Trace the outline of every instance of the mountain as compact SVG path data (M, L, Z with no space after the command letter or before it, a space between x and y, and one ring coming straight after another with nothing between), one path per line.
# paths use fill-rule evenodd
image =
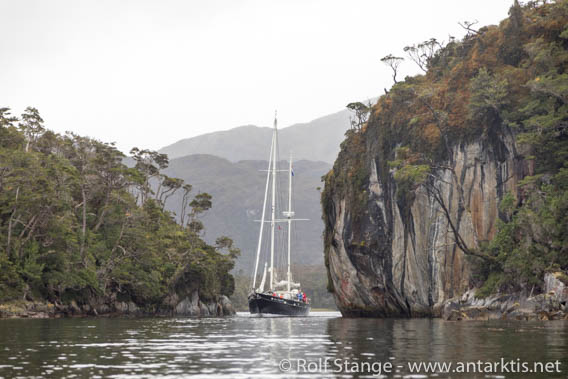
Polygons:
M208 154L218 156L233 162L244 160L265 160L269 155L271 135L271 128L248 125L223 131L206 134L181 140L161 149L160 153L166 153L172 159L181 157L191 154ZM279 138L280 152L285 155L281 158L287 158L290 151L294 153L294 160L306 160L326 162L330 163L334 161L339 151L339 146L349 125L350 111L344 110L339 112L319 118L307 123L296 124L279 130Z
M204 154L195 154L171 160L169 166L164 172L168 176L180 178L193 185L193 193L206 192L213 196L213 207L205 213L202 220L206 228L205 240L213 243L218 236L225 235L230 236L242 252L236 264L236 270L243 269L247 274L251 272L257 244L259 225L255 220L260 219L264 193L266 173L258 170L267 170L267 161L250 160L234 162L216 156ZM320 193L317 189L321 184L321 178L331 167L328 163L301 160L294 163L295 182L294 180L295 209L298 217L311 219L307 222L297 223L295 235L296 241L293 262L300 264L323 264L322 239L323 226L319 202ZM181 192L168 199L166 208L180 215L179 206L181 202ZM281 167L286 166L287 162L281 162ZM281 185L287 185L284 177ZM284 227L280 233L285 233Z

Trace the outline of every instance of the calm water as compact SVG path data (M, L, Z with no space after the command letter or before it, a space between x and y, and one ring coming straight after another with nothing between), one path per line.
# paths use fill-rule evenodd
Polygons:
M568 377L568 323L563 321L547 322L448 322L424 319L415 320L343 319L336 313L315 313L305 318L252 318L244 312L233 318L223 319L148 318L144 319L59 319L37 320L0 320L0 377L175 377L196 375L205 377L290 377L294 376L347 377L369 377L378 371L378 364L391 363L394 369L385 377L490 377ZM463 361L499 361L501 357L518 362L560 362L561 374L500 374L488 373L460 375L456 374L410 374L408 362L431 361L456 362ZM349 373L334 374L336 358L339 365L348 364ZM289 372L283 372L278 365L288 368L287 361L292 367ZM329 359L327 369L323 361ZM298 374L298 364L303 365Z

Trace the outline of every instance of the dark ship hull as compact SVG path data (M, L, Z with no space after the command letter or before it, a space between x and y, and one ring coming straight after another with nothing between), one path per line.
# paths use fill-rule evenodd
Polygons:
M291 316L308 316L311 308L309 304L303 302L292 300L284 299L267 294L253 293L248 297L249 307L250 314L267 314Z

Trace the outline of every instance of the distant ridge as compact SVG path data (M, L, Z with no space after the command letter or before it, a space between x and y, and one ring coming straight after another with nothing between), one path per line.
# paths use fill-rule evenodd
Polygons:
M208 154L218 156L233 162L244 160L265 160L269 154L271 134L271 128L246 125L223 131L210 133L178 141L159 150L162 153L168 154L169 158L173 159L193 154ZM350 111L344 110L314 120L307 123L301 123L280 129L279 134L280 153L284 154L283 159L292 151L296 160L307 160L333 163L339 151L339 146L344 137L345 132L349 127Z
M231 236L242 251L241 257L237 261L236 270L242 269L249 273L251 269L258 236L258 223L254 221L260 217L266 175L258 171L267 167L267 161L253 160L231 162L226 159L206 154L194 154L171 160L170 166L163 172L169 176L181 178L193 185L193 193L206 192L213 196L213 207L201 218L207 229L205 239L213 243L218 236L223 235ZM298 229L296 248L292 263L311 264L323 264L322 239L323 225L319 202L319 193L316 188L321 186L321 176L331 168L329 163L301 160L294 163L294 170L297 180L295 184L295 205L298 215L311 220ZM177 193L165 204L168 210L180 214L181 193ZM284 161L281 166L286 167Z

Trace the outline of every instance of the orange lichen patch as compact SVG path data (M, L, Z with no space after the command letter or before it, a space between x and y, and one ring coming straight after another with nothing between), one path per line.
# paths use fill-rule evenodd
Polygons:
M498 199L494 197L490 197L486 200L489 202L487 209L487 220L488 220L486 228L486 239L489 240L493 239L497 231L496 224L498 223L496 222L498 215Z
M440 140L440 131L437 125L432 123L429 123L424 129L424 138L432 145L436 143Z
M484 221L484 217L483 194L477 186L473 189L470 203L470 207L471 217L475 233L480 239L485 239Z

